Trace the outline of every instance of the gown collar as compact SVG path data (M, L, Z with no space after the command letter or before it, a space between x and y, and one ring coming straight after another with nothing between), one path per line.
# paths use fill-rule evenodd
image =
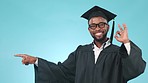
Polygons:
M109 38L106 42L104 42L100 48L96 46L96 45L93 41L93 50L97 50L104 49L109 46L111 45L110 40Z

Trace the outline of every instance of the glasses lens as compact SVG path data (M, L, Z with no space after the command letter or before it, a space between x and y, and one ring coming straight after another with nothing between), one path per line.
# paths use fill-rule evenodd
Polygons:
M92 30L96 29L97 25L95 24L91 24L93 25L89 25L89 28L94 29Z
M106 23L105 23L102 22L98 24L99 28L104 28Z

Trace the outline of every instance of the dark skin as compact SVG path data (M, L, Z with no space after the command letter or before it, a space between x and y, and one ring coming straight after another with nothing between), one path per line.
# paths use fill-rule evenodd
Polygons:
M108 38L106 37L108 36L106 36L109 30L109 25L105 25L105 27L104 28L100 28L97 26L98 27L94 30L93 30L90 28L88 28L88 29L90 33L94 39L94 42L97 46L98 47L100 48L104 42L106 42ZM116 32L115 36L114 36L117 41L123 43L124 43L124 44L129 42L128 33L126 24L123 24L123 29L118 23L118 26L120 30ZM93 24L97 24L101 22L107 23L107 20L102 17L94 17L90 19L88 23L90 24L88 25Z
M106 36L109 30L109 25L105 25L105 27L100 29L98 26L95 30L93 30L90 28L88 28L88 29L90 33L94 39L94 44L95 42L96 46L100 48L104 42L106 42L108 38L106 37L108 36ZM123 43L123 44L128 43L130 42L128 37L128 33L126 24L123 24L123 29L118 23L119 31L116 32L115 36L114 36L117 41ZM37 59L37 57L35 57L25 54L17 54L14 56L21 57L22 57L22 64L27 64L25 65L31 64L35 64L35 63ZM91 24L95 23L93 24L99 24L97 23L103 22L107 23L107 20L102 17L94 17L90 19L88 23Z
M107 41L108 38L106 36L109 29L109 26L107 25L106 24L104 28L100 28L97 26L98 27L94 30L90 28L88 28L89 31L91 35L94 39L94 42L97 46L98 47L100 48L102 44L106 41ZM94 17L90 19L88 23L89 25L93 24L97 24L101 22L107 23L107 20L101 17Z

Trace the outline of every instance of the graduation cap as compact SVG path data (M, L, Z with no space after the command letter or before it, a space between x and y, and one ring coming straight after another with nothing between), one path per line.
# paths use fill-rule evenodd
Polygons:
M100 16L106 19L107 21L108 22L115 18L117 15L114 14L109 11L97 6L95 6L89 10L82 15L81 17L82 17L88 20L89 21L92 17L96 17ZM114 31L114 29L115 21L113 20L112 30L110 38L112 44L113 37Z

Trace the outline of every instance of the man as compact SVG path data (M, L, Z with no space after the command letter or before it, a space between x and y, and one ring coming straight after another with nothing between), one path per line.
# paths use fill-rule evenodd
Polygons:
M116 32L115 37L116 40L122 43L123 44L119 47L110 43L113 39L110 40L107 36L108 30L109 32L109 27L108 22L114 18L116 17L116 15L104 9L97 6L95 6L89 10L80 17L82 17L88 20L88 25L89 25L88 29L90 33L94 40L91 44L77 46L79 47L73 52L69 55L68 59L67 59L62 63L55 64L51 62L36 57L30 56L26 54L19 54L15 55L23 58L22 63L25 64L34 64L35 70L35 82L38 83L127 83L127 81L136 77L143 73L145 68L146 63L145 62L142 58L142 54L140 48L133 43L128 37L128 33L126 24L123 24L123 28L119 25L118 24L119 29L120 30Z

